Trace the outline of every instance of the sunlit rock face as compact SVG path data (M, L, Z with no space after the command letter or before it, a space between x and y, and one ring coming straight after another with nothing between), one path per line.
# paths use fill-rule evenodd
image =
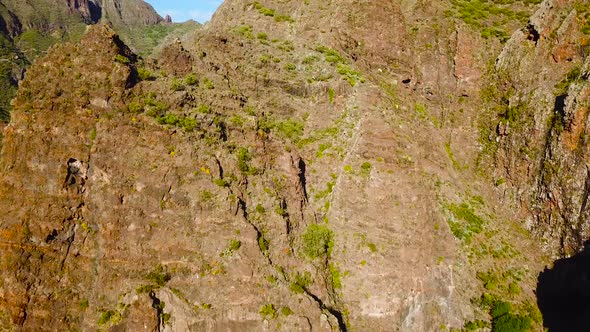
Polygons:
M426 331L469 329L535 331L580 325L562 325L561 312L547 303L561 303L559 294L577 294L584 300L583 253L577 255L587 237L587 196L586 143L588 61L585 6L573 1L451 2L263 1L227 0L206 26L184 26L184 33L166 34L179 26L168 23L151 27L137 41L154 51L152 56L139 56L118 37L117 31L134 32L128 24L156 24L162 21L143 1L68 1L68 7L84 19L112 24L90 27L78 43L60 43L39 56L20 83L3 136L0 157L0 324L17 330L212 331ZM573 257L547 268L553 258Z

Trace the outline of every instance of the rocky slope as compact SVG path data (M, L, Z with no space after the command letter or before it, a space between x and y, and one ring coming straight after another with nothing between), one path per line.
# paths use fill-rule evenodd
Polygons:
M0 122L5 123L9 117L10 101L14 95L14 91L26 68L39 56L45 54L49 47L57 43L79 40L86 30L86 25L100 22L112 25L136 51L150 53L156 42L151 39L161 40L164 36L177 28L176 26L162 26L163 19L158 15L150 5L140 0L111 0L107 1L83 0L39 0L31 1L1 0L0 5L0 82L2 88L0 95Z
M4 130L0 160L0 244L4 250L0 260L0 324L10 330L213 331L237 330L434 331L448 330L539 331L544 329L535 294L538 276L550 259L578 250L586 236L587 177L584 159L587 112L587 5L574 1L414 1L369 2L308 0L304 2L227 0L210 23L162 49L158 57L142 61L106 25L91 28L79 43L56 46L30 68L15 100L11 124ZM546 272L541 281L580 280L574 267L566 274ZM560 288L541 288L548 298Z

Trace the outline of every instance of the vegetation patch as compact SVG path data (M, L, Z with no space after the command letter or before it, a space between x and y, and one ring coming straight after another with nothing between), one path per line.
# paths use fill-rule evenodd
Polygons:
M464 202L459 205L453 203L447 206L447 208L450 213L450 217L448 221L451 231L456 238L468 244L470 243L473 236L482 232L485 223L484 219L477 215L474 210L469 204Z
M531 330L534 320L527 314L519 314L515 312L511 303L502 300L493 295L488 294L484 294L479 301L479 303L483 308L487 309L489 314L492 319L491 324L491 328L492 332L527 332ZM480 323L476 325L485 325ZM467 323L466 327L471 324Z
M281 310L281 314L286 317L291 315L295 313L288 307L282 307Z
M334 243L333 241L334 235L333 231L329 229L326 225L321 224L310 224L307 228L305 232L302 236L302 246L303 244L302 253L307 257L313 259L321 257L329 257L331 253Z
M274 17L275 22L294 22L294 19L288 15L280 14L277 13L275 9L268 8L264 6L259 2L253 2L252 5L257 9L260 14L269 17Z
M299 141L303 135L304 131L304 125L301 121L294 119L276 120L269 116L265 116L258 119L257 124L257 129L262 131L266 133L269 133L274 130L279 136L289 140L295 143Z
M447 17L454 17L460 19L466 24L479 31L482 37L487 39L492 38L496 38L505 43L509 38L508 24L512 23L516 23L520 25L525 25L532 11L530 5L540 4L542 0L504 0L500 1L484 0L451 0L452 8L444 12ZM515 6L524 10L514 10Z
M575 8L578 15L578 17L581 22L581 32L585 34L586 35L590 35L590 4L585 1L581 2L578 3L574 5L574 9Z
M229 243L225 249L220 255L222 257L230 257L238 250L239 250L242 244L240 240L232 239Z
M290 289L293 293L297 294L301 294L304 293L307 288L313 283L312 278L310 272L306 272L302 274L300 273L296 273L290 285Z
M251 159L252 161L252 156L248 149L248 148L243 147L238 149L236 155L238 163L238 167L242 173L251 175L256 173L257 172L256 168L250 165Z
M272 304L267 304L263 306L262 307L259 312L261 316L265 319L274 319L278 317L277 311L274 305Z
M329 270L331 278L331 282L332 286L334 289L338 289L342 288L341 278L341 274L339 269L332 263L330 263L329 266Z
M360 72L360 71L353 69L349 64L346 58L342 56L335 50L325 46L319 45L314 49L318 52L324 54L324 60L329 63L335 66L337 72L345 79L349 82L351 86L355 86L358 82L362 83L365 81Z
M137 69L139 78L144 81L152 81L156 79L156 77L153 72L146 68L141 67Z
M126 57L120 54L117 54L113 60L121 64L126 65L130 64L130 60Z
M165 268L161 265L158 265L155 269L144 276L144 280L145 279L151 282L156 286L159 287L163 287L169 280L170 282L171 277L170 273L169 273L163 269Z
M363 162L361 165L361 174L365 176L369 176L371 172L372 168L372 167L371 163L367 162Z
M167 113L157 117L156 120L158 124L165 125L173 126L181 128L186 132L190 132L194 131L197 126L196 119L181 115L177 115L172 113Z
M326 183L326 189L323 190L317 193L315 196L316 199L321 199L326 197L331 194L336 183L335 179L332 179L335 181L330 181Z
M102 326L112 321L118 321L121 319L120 314L116 311L112 310L102 311L97 322L98 326Z
M234 27L234 32L248 39L254 39L253 29L251 25L243 25L235 28Z

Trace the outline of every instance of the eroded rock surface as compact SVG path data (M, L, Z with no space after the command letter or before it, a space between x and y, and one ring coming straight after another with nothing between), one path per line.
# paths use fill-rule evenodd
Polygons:
M507 321L541 331L543 324L536 302L537 276L551 256L578 249L586 236L588 176L584 158L588 61L579 48L585 39L575 1L520 1L496 6L478 25L464 16L466 1L359 3L351 1L255 2L237 0L224 2L210 23L163 48L159 57L143 61L129 50L108 26L91 27L80 43L57 46L33 65L20 86L11 122L3 133L0 190L0 243L1 247L0 323L20 330L207 331L432 331L468 328L496 328ZM506 302L512 305L502 318L489 315Z

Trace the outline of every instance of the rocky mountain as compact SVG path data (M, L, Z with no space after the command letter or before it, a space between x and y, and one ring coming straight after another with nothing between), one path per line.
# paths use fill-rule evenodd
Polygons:
M0 326L9 331L97 330L124 331L539 331L583 331L588 323L587 287L588 190L587 144L590 8L585 2L573 0L449 1L267 1L226 0L206 26L187 26L187 33L175 41L158 46L156 56L141 58L107 25L92 26L79 41L54 46L29 68L15 98L10 124L4 129L0 159ZM124 8L96 2L70 1L69 6L92 18L91 2L109 13ZM150 16L135 16L140 22L150 23Z
M143 55L151 53L153 49L169 35L176 36L190 28L195 29L199 25L194 23L180 24L165 23L150 5L141 0L26 0L1 0L0 5L0 51L1 55L0 70L0 84L2 88L0 95L0 122L5 123L9 117L10 101L13 97L17 84L22 78L25 69L38 57L45 54L52 45L67 41L78 41L85 32L87 25L100 23L111 25L134 50Z

